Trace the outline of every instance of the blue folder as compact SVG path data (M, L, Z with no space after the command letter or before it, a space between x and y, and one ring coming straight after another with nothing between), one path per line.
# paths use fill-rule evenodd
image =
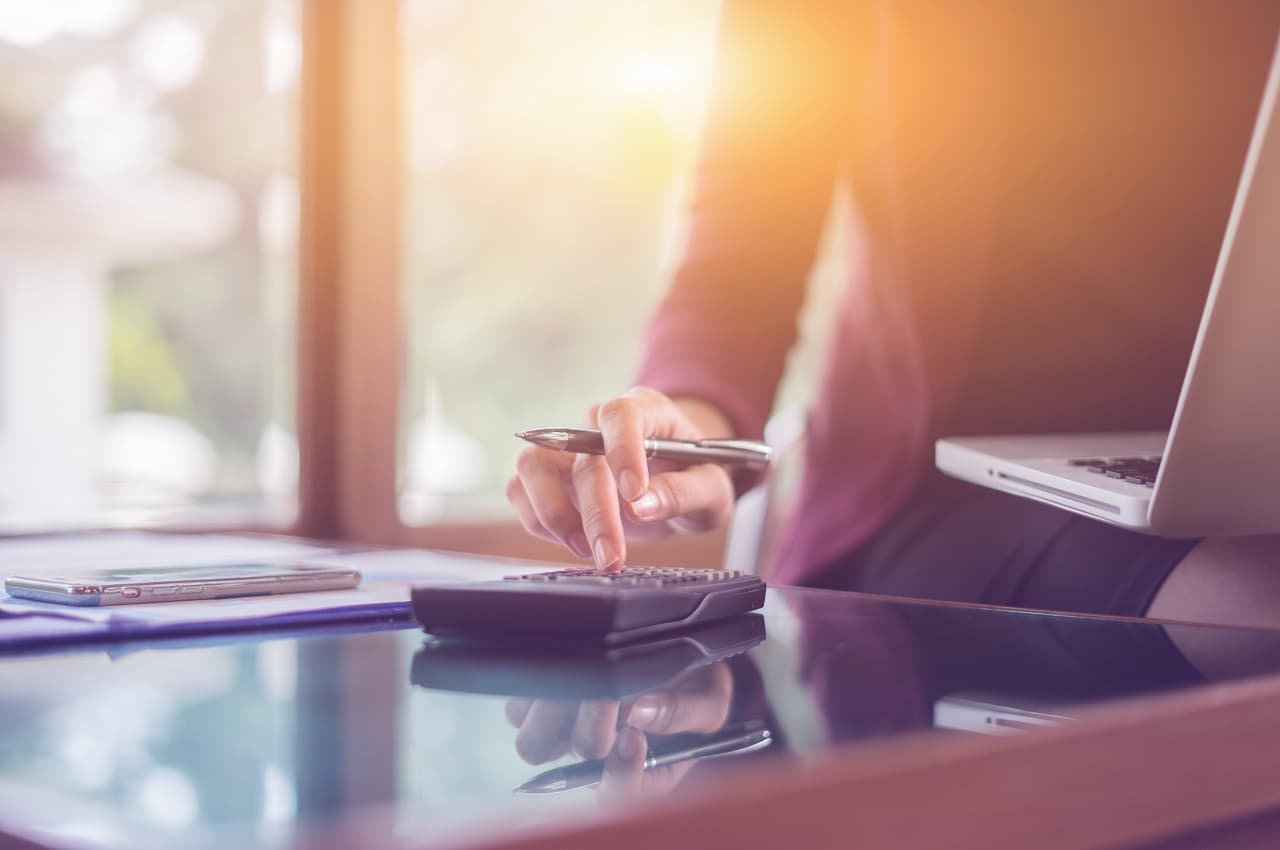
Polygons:
M130 641L235 633L288 631L320 626L346 626L364 624L374 628L403 626L413 621L410 603L406 601L382 602L344 608L297 611L231 621L227 620L155 623L130 619L127 615L105 621L90 621L43 610L26 612L0 611L0 654L92 643Z

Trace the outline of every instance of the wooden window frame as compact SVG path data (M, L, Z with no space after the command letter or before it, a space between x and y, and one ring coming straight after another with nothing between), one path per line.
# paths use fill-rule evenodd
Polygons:
M310 537L387 545L408 545L547 559L564 559L564 550L529 537L515 520L406 526L398 511L398 432L401 420L401 391L407 345L405 317L402 312L403 156L404 126L400 0L304 0L302 14L303 49L300 132L301 210L299 260L298 353L299 518L292 532ZM723 556L723 532L651 543L633 549L633 559L662 564L717 565Z

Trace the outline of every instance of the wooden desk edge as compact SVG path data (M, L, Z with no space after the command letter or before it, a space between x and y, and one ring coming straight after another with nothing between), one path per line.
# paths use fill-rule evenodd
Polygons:
M1280 739L1280 675L1116 702L1088 711L1077 724L1010 737L913 735L894 740L844 747L819 761L745 770L740 781L707 792L638 807L613 817L588 818L561 828L540 827L529 832L461 844L471 850L656 850L666 847L799 848L957 848L961 850L1082 850L1144 846L1280 809L1280 763L1274 751ZM300 845L312 850L346 847L415 847L427 845L390 837L382 825L367 821ZM1263 818L1267 831L1277 824Z

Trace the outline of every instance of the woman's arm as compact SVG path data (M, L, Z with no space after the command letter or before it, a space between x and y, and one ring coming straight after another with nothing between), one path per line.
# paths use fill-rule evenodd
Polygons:
M566 545L601 568L615 568L625 561L626 540L714 528L729 518L734 498L734 484L721 466L702 465L681 469L649 468L642 443L647 436L689 439L717 436L760 436L790 349L807 278L833 191L840 160L858 29L846 11L861 3L730 1L722 13L713 89L692 198L690 236L679 270L649 327L637 389L592 407L585 418L604 433L607 456L570 456L535 448L524 451L507 493L529 532Z
M736 436L759 437L770 412L789 348L795 342L797 317L839 169L851 101L859 78L853 58L867 24L852 19L861 4L728 2L722 15L712 94L691 201L689 238L682 262L650 325L638 382L673 397L699 399L726 415Z

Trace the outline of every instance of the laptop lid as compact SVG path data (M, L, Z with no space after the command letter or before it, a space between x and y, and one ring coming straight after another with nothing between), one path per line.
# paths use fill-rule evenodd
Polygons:
M1202 536L1280 532L1280 226L1280 112L1275 105L1280 92L1280 46L1278 42L1212 282L1151 503L1150 522L1153 531L1174 536Z

